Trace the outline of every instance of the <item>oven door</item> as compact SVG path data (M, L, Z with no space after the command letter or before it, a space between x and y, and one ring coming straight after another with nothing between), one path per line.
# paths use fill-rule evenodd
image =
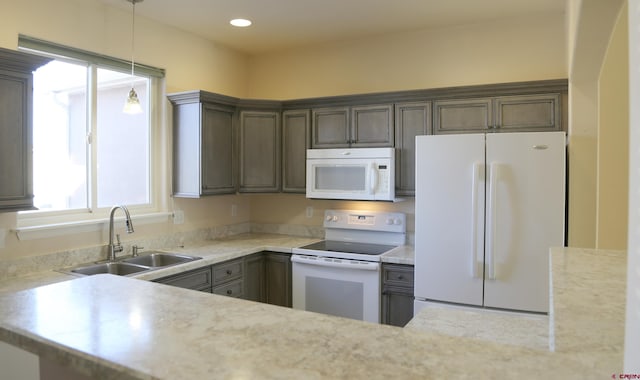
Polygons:
M380 323L380 263L355 260L339 259L314 256L292 255L292 301L294 309L304 310L377 323Z

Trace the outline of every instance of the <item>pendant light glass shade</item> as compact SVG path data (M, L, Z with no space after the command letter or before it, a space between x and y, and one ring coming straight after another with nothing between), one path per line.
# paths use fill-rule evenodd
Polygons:
M136 3L142 2L144 0L125 0L132 3L132 29L131 52L132 55L131 60L131 68L132 86L124 105L123 112L127 114L138 114L143 112L143 110L139 100L136 92L133 86L133 81L135 77L134 72L135 63L134 62L134 47L135 25L135 7Z
M128 97L125 102L123 112L129 114L138 114L143 112L143 110L139 100L136 92L133 87L132 87L129 93Z

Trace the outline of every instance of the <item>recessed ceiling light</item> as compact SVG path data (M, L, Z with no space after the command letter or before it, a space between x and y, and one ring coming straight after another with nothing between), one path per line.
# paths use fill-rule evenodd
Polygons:
M241 18L237 19L234 19L230 21L230 24L237 27L247 27L251 25L253 23L249 20L245 19L239 19Z

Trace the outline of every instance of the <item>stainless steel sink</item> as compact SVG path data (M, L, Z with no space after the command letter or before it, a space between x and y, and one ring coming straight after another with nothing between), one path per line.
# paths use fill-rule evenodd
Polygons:
M197 257L172 253L154 252L148 253L146 252L142 255L122 260L123 263L128 263L140 265L154 268L163 267L184 263L201 259L201 257Z
M60 272L84 275L92 275L105 273L126 276L146 271L150 271L201 259L200 257L171 253L152 251L148 251L139 256L131 257L113 262L107 262L88 264L84 264L71 268L61 269Z
M73 273L85 275L93 275L106 273L126 276L151 269L149 267L127 263L119 262L108 262L106 263L102 263L79 267L69 270Z

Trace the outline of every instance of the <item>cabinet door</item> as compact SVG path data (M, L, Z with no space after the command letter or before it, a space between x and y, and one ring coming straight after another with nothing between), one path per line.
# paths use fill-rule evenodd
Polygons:
M388 287L383 290L383 293L381 303L382 312L381 319L381 323L384 324L403 327L413 318L413 303L414 299L413 294L408 292L404 289Z
M385 105L355 106L351 108L351 133L350 142L352 147L394 147L394 142L393 105L387 104Z
M292 274L292 268L290 255L285 253L266 252L265 254L266 302L270 304L288 307L292 307L292 286L291 282Z
M233 109L202 102L197 100L193 102L174 104L173 115L174 119L173 132L173 163L174 167L173 182L173 196L196 198L202 195L230 193L234 193L236 188L235 173L235 160L233 128Z
M241 111L240 116L240 192L277 192L280 188L280 173L281 169L280 158L280 125L279 112L247 111Z
M438 100L434 102L434 134L455 133L462 133L467 132L476 133L486 131L493 127L493 120L491 102L491 98L479 98L475 99L445 100Z
M334 148L349 147L350 134L349 129L349 107L332 107L330 108L321 108L312 110L312 139L311 144L312 148Z
M419 135L424 135L431 134L431 102L412 102L396 104L395 109L395 132L396 136L395 140L396 152L396 194L403 195L415 195L415 137Z
M246 257L245 260L244 283L244 299L260 302L265 302L266 297L265 294L265 272L264 257L263 253L258 253Z
M202 104L202 111L202 192L204 194L211 194L234 193L236 188L235 183L234 169L233 128L233 111L206 104Z
M560 94L543 94L537 95L499 97L495 99L495 109L496 127L501 131L507 132L522 131L561 131L561 117Z
M308 138L310 125L309 110L291 110L283 112L282 153L282 192L302 193L306 193L306 149L310 147Z
M31 150L32 138L31 126L32 80L30 74L22 74L10 71L0 70L0 206L0 211L12 211L33 209L32 162L32 154Z

